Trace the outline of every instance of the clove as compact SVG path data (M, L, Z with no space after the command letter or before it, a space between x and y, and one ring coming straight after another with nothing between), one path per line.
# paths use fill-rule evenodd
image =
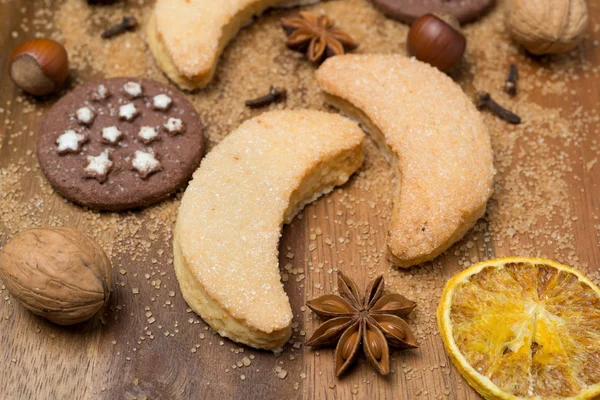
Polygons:
M133 29L138 25L137 21L135 17L124 17L121 22L109 28L102 33L101 37L105 39L111 38Z
M258 108L266 106L273 103L279 102L285 98L286 93L285 89L281 89L271 86L268 94L262 96L255 99L246 100L245 103L246 106L252 108Z
M513 96L517 94L517 90L518 72L517 68L515 64L510 64L508 76L505 82L504 91L510 95Z
M489 93L485 92L479 92L477 95L477 108L480 109L486 108L499 117L504 120L512 124L521 124L521 117L511 111L506 109L494 101Z

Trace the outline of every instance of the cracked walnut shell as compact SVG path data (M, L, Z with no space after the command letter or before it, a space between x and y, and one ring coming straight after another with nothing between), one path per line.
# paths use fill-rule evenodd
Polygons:
M69 325L85 321L98 312L108 300L111 290L112 270L110 261L103 249L94 241L82 233L72 228L42 228L26 230L16 235L4 248L0 253L0 277L10 293L30 311L60 325Z
M585 0L510 0L506 7L506 25L515 41L523 46L530 52L537 55L548 54L555 54L569 51L576 47L582 39L588 24L588 13Z

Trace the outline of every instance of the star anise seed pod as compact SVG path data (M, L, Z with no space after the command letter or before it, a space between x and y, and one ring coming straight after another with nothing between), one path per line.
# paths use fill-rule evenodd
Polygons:
M399 294L391 294L383 295L384 287L384 281L383 276L378 276L368 286L363 297L354 281L338 271L338 283L339 295L327 294L307 302L308 307L327 321L320 325L307 342L308 346L317 347L337 344L335 351L336 376L342 375L356 359L359 353L361 343L366 356L382 375L389 374L389 345L403 349L410 348L417 348L418 344L408 325L403 319L416 308L416 303Z
M295 18L281 18L282 26L288 36L286 42L287 47L294 50L306 53L306 57L312 62L318 63L331 56L344 54L346 51L354 49L358 46L358 43L346 33L339 29L335 28L333 22L325 15L316 16L307 12L300 12L300 16Z

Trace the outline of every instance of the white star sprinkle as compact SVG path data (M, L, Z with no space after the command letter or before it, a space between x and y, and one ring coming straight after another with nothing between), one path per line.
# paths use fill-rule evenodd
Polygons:
M156 128L149 126L142 126L139 131L138 135L145 144L147 144L159 139L158 133L156 129Z
M82 124L88 126L92 123L95 117L95 115L93 111L88 107L82 107L77 110L76 113L77 120Z
M127 82L123 87L124 91L132 98L136 98L141 96L143 92L142 86L138 83L134 82Z
M139 113L137 109L133 103L128 103L119 107L119 116L120 118L130 122L136 118L139 114Z
M172 99L168 96L164 94L160 94L153 97L153 105L154 109L164 111L168 110L172 103Z
M104 142L112 144L115 144L121 140L123 136L123 133L115 126L109 126L111 127L106 127L102 129L102 138Z
M161 164L155 157L154 153L137 150L134 155L132 162L132 166L134 170L138 171L139 175L143 179L154 173L162 170Z
M57 138L56 142L57 146L57 150L59 154L74 153L78 153L81 149L81 145L87 141L87 136L84 134L79 134L72 130L67 130L61 135Z
M88 164L84 170L86 177L95 179L102 183L105 181L111 168L113 163L110 159L110 154L108 149L105 149L102 153L97 156L87 156Z
M107 99L110 95L105 85L101 84L102 85L99 85L96 91L92 95L92 100L97 101L99 101Z
M177 118L169 118L169 120L164 125L164 127L169 134L173 136L184 132L185 128L185 126L182 120Z

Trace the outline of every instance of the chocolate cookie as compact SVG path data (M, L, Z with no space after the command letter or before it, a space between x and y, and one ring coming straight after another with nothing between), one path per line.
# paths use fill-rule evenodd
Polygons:
M410 23L421 16L430 13L442 13L450 14L456 17L460 23L467 23L473 21L486 12L495 4L495 0L371 0L375 6L387 16L405 23Z
M43 119L37 143L37 155L43 172L55 190L74 202L96 209L116 211L151 205L163 199L187 182L199 165L205 150L203 128L198 115L186 98L175 90L158 82L134 78L113 78L87 84L71 92L56 103Z

